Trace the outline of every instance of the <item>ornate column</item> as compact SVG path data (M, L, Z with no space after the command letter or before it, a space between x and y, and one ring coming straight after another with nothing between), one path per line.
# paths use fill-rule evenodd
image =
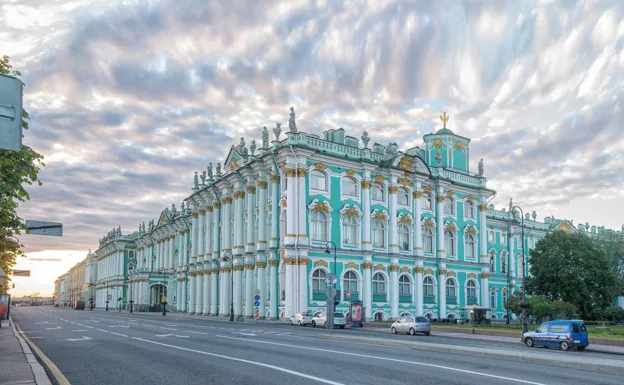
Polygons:
M516 272L516 266L514 248L515 250L515 239L514 234L511 230L508 235L509 239L508 238L509 250L509 256L508 269L510 269L510 273L511 281L513 284L515 282Z
M234 221L235 223L235 243L233 246L233 253L236 255L242 255L244 251L245 241L243 238L244 233L243 228L244 220L244 204L245 192L241 190L233 192L235 211Z
M423 256L424 254L422 235L422 195L423 194L420 190L420 182L415 182L415 191L413 192L414 206L415 235L414 233L415 240L414 244L415 246L413 255L418 256Z
M398 254L399 252L398 238L397 223L397 198L396 194L399 188L398 186L391 185L388 190L389 192L389 204L390 226L390 236L389 253L394 254ZM394 184L396 178L392 175L392 183ZM398 313L398 306L397 311Z
M489 300L489 278L490 274L487 272L482 272L481 275L481 306L489 308L490 307Z
M234 280L234 294L234 315L236 319L242 316L242 278L244 267L242 258L236 256L233 268Z
M308 172L308 169L304 167L297 168L297 177L296 181L298 184L296 201L297 207L292 209L296 211L295 216L298 224L296 229L297 234L297 241L299 246L304 246L309 244L309 240L307 234L307 201L306 176ZM305 161L300 159L299 164L306 165Z
M212 230L213 228L213 213L214 209L212 205L206 205L205 208L206 212L205 221L205 234L204 238L205 242L204 249L204 261L211 262L213 255L213 231L216 232L216 230Z
M170 256L168 268L171 269L175 269L177 264L175 252L177 236L177 233L174 228L172 235L171 233L170 238L170 252L169 254Z
M248 185L245 187L247 194L247 200L246 204L247 210L247 237L245 247L245 253L255 253L255 220L256 198L256 187L252 185ZM252 182L251 177L248 183Z
M244 312L245 318L249 319L253 318L253 312L254 292L255 287L253 274L255 265L255 258L252 256L246 256L245 267L245 307Z
M480 263L484 264L484 263L488 264L487 245L488 247L487 240L487 225L486 220L487 208L487 204L480 204L479 207L480 216L479 221L479 235L480 239L479 243L480 257ZM485 201L485 198L482 198L482 202Z
M398 258L391 258L390 273L390 294L391 318L395 319L399 316L398 313L399 298L398 291L398 273L399 267L398 262Z
M182 294L181 296L182 291L182 287L181 278L177 277L179 278L176 278L176 292L178 293L176 297L176 310L178 311L182 311Z
M266 231L266 219L267 197L267 192L268 182L264 180L260 180L257 182L259 201L259 210L258 215L259 227L259 234L257 234L257 241L256 248L258 251L262 251L266 250L267 246Z
M415 288L414 287L416 298L416 316L424 316L423 311L424 298L423 295L423 278L424 266L418 266L414 268L414 272L416 273Z
M221 287L222 297L220 305L221 307L220 311L220 315L225 317L229 317L230 313L231 298L230 295L231 291L230 286L230 275L232 272L232 268L230 263L222 263L221 270L222 274L220 279L221 281Z
M285 245L293 245L296 237L295 220L295 211L297 204L296 188L297 184L297 177L296 179L297 170L294 168L291 169L284 167L283 170L286 174L287 184L287 190L286 207L287 213L286 228L287 226L284 242ZM292 312L292 307L290 309Z
M438 302L439 306L439 319L446 318L446 274L447 272L445 264L441 264L438 270L438 286L439 298Z
M217 261L220 257L219 253L220 237L220 225L219 221L224 217L221 214L221 207L218 202L214 202L213 205L214 210L213 221L213 240L212 242L213 246L212 259Z
M266 298L267 298L265 276L265 271L267 264L265 255L258 255L256 263L257 273L257 288L260 292L260 300L259 315L259 319L265 319L266 313L265 311L266 307Z
M365 261L362 266L364 270L363 275L363 295L364 317L365 321L370 322L372 319L372 291L371 287L372 281L372 271L373 263L371 262L372 258L371 256L364 256Z
M436 215L437 221L436 230L437 228L438 251L438 255L440 260L444 260L446 257L445 247L444 228L444 223L443 219L444 213L444 204L445 198L443 194L443 187L439 187L437 193L437 210Z
M190 263L195 263L197 260L197 253L198 249L197 245L198 229L199 225L198 212L191 212L192 217L191 238L191 244Z
M231 215L232 197L225 197L222 199L223 207L223 214L222 218L223 228L222 241L223 239L222 256L227 251L232 252L231 237L231 230L232 232L230 221Z
M211 287L210 294L211 298L210 305L210 315L215 316L219 315L219 294L218 290L219 284L219 275L218 264L215 259L212 264L211 277L210 281Z
M269 293L270 311L270 317L275 320L279 319L279 312L278 307L279 303L278 280L278 266L279 262L277 259L277 255L273 250L271 253L272 259L269 260L270 274Z
M272 215L271 228L271 232L270 247L276 249L277 249L278 245L278 229L280 213L279 197L278 192L278 186L279 176L275 175L270 175L271 185L271 189L272 203L271 201L272 210L270 215Z
M203 274L203 299L202 314L205 316L209 315L210 311L210 303L211 297L210 293L211 287L211 277L212 279L211 270L211 262L208 261L204 262L204 270Z
M362 249L365 251L372 251L371 234L371 203L370 190L373 183L369 180L365 180L361 182L362 192L362 209L363 213L362 228ZM371 311L370 306L367 309L367 311ZM366 319L369 319L368 315L366 315ZM368 174L368 171L365 172ZM364 306L366 307L366 303ZM370 288L370 281L369 286Z
M200 208L198 211L199 215L198 216L197 241L197 262L203 262L204 258L205 248L205 241L204 237L205 231L204 232L205 224L205 214L206 212L204 208Z
M298 280L299 287L299 309L295 309L299 312L302 312L308 309L309 302L308 293L308 281L307 266L309 259L299 257L299 282Z
M196 276L197 273L193 270L189 275L190 297L189 306L188 310L190 315L191 315L195 314L196 298L195 284Z
M296 261L294 258L284 258L285 265L285 308L284 317L287 319L294 315L293 311L295 306L294 293L295 295L294 280L294 268Z
M195 288L196 292L195 297L196 297L195 302L195 315L201 315L203 310L203 281L204 271L197 271L195 279Z

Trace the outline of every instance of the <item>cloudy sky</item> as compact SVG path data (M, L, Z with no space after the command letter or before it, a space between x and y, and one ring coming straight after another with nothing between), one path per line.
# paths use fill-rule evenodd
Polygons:
M439 113L449 111L449 128L471 139L472 169L482 156L490 186L499 192L494 204L505 207L510 196L527 210L536 210L540 219L547 215L619 229L624 222L624 131L622 127L624 91L624 1L582 1L330 1L298 0L226 1L0 0L0 54L8 54L26 83L24 103L33 118L24 142L46 156L46 166L41 176L45 186L31 189L32 200L21 208L22 218L64 222L64 238L24 236L28 251L41 260L20 261L20 266L33 270L33 278L17 282L17 293L34 292L51 293L53 280L85 255L107 231L120 224L125 233L135 230L139 222L155 218L165 206L183 199L190 191L193 173L224 157L229 146L242 137L260 139L260 127L280 121L286 126L289 105L295 105L299 130L312 133L342 126L356 138L366 129L380 144L395 140L406 148L420 143L422 136L440 127Z

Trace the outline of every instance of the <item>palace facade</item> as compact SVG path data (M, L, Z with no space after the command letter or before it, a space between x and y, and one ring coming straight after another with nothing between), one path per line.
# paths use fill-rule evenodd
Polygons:
M285 138L279 123L272 129L274 139L270 141L267 127L263 127L260 149L252 140L248 149L244 140L231 148L224 162L195 175L191 191L178 210L175 204L165 208L157 219L139 225L137 231L124 235L117 228L101 239L98 249L93 253L97 275L96 306L126 307L131 300L135 311L157 311L166 296L168 310L228 318L232 302L235 318L254 318L254 297L259 296L259 318L287 318L298 312L326 307L326 279L331 271L337 276L338 310L348 312L348 300L362 300L366 320L390 320L407 313L437 318L463 318L463 309L472 306L486 307L490 318L506 317L504 306L507 296L521 289L523 275L530 271L525 256L546 233L558 229L599 234L603 229L548 217L538 222L536 213L523 213L489 205L496 192L488 188L482 159L476 173L470 172L470 141L447 128L448 115L442 114L443 129L424 136L424 146L399 152L397 143L371 145L366 131L359 139L346 135L344 128L326 130L323 137L298 131L293 108Z

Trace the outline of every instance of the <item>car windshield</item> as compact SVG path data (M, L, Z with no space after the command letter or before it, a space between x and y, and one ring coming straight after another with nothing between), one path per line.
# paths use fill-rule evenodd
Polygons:
M334 313L334 316L337 318L344 318L344 315L341 313Z
M429 320L427 318L423 317L417 317L416 320L416 322L423 323L429 323Z

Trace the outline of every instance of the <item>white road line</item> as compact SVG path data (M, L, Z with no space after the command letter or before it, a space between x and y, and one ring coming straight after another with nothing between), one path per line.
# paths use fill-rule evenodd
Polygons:
M218 335L217 337L265 344L296 348L297 349L301 349L346 355L373 359L382 360L415 365L435 368L469 374L486 377L533 385L548 385L541 383L528 381L519 379L483 373L467 370L426 363L376 356L326 349L307 347L299 345L295 345L271 342Z
M72 332L85 332L89 330L87 330L79 329L81 330L72 330Z
M204 335L208 335L208 333L203 332L187 331L183 331L186 333L199 334Z
M197 350L177 346L154 341L144 339L135 337L132 337L133 339L145 342L159 345L196 353L229 360L236 361L259 366L272 369L300 377L309 379L323 383L335 385L344 385L344 384L328 380L318 377L301 373L299 372L276 366L234 357Z
M96 330L107 333L109 333L109 331L102 329L97 328Z
M158 328L162 329L169 330L177 331L179 329L174 328L160 327Z
M112 334L124 337L128 337L127 335L121 334L120 333L110 332Z

